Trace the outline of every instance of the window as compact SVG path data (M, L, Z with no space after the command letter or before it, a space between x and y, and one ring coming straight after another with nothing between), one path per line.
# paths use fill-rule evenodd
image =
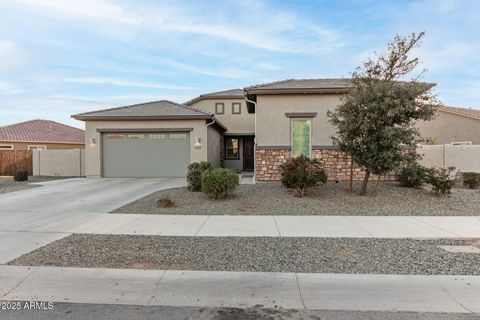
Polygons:
M171 133L173 134L169 134L169 138L174 139L184 139L188 136L184 133Z
M13 145L0 145L0 150L13 150Z
M232 103L232 114L241 114L241 103Z
M118 140L125 139L125 135L123 134L119 134L113 133L115 134L107 134L106 137L108 139L114 140Z
M145 138L144 134L128 134L127 137L127 139L143 139Z
M292 156L295 157L301 155L310 156L311 144L311 119L291 119L291 129L292 137L291 135L292 147Z
M239 159L239 139L237 138L231 138L225 137L225 159Z
M149 138L152 139L165 139L166 135L164 134L149 134Z
M224 103L216 103L215 106L215 113L218 114L224 114Z
M28 148L28 150L47 150L47 147L43 145L29 145Z

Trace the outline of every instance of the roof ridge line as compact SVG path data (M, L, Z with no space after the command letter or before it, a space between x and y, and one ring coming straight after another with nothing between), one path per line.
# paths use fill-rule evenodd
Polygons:
M291 79L278 80L276 81L264 83L254 85L246 87L243 89L250 88L255 88L261 86L271 85L281 83L291 81L296 79L291 78Z

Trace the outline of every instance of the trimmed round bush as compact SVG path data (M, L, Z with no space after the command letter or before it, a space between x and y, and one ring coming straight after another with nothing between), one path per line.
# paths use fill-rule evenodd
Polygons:
M403 166L398 173L396 178L399 183L401 187L416 188L420 188L425 181L426 171L425 167L415 162L409 163Z
M281 165L282 184L288 188L294 188L298 197L304 197L307 188L313 187L319 185L325 184L327 180L327 175L322 164L319 160L300 155L300 156L290 159L285 163Z
M14 177L13 175L15 181L28 181L28 171L18 171L14 173Z
M203 173L201 185L202 185L202 191L206 194L208 198L217 200L221 199L225 199L233 195L233 193L239 184L239 177L236 173L229 169L221 168L215 168L217 169L208 170Z
M206 171L210 170L213 168L212 166L209 162L203 161L202 162L198 162L192 163L188 166L187 176L188 190L191 191L196 192L200 192L202 189L201 185L202 183L202 174Z
M472 172L464 172L462 175L463 180L463 184L465 187L469 187L471 189L476 189L480 187L480 173Z

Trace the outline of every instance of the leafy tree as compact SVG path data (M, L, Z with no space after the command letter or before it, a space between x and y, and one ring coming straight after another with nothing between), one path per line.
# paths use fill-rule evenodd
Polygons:
M431 90L434 85L418 81L423 71L409 81L402 81L419 65L419 59L410 57L412 49L419 45L424 32L418 34L414 33L405 37L397 35L388 45L387 51L367 60L352 73L351 89L334 112L329 112L330 122L337 127L337 135L332 138L341 151L351 156L354 161L366 171L360 194L365 195L370 174L382 175L390 172L398 167L407 157L411 158L416 156L415 152L404 152L404 146L414 147L419 140L419 134L414 123L419 120L430 120L434 114L433 106L436 100Z

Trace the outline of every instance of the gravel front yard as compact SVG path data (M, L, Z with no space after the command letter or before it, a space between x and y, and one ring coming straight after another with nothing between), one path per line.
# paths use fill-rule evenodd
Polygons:
M266 238L230 237L178 237L119 235L97 235L75 234L38 249L10 262L11 265L35 265L69 267L93 267L159 269L286 272L353 273L398 274L441 274L480 275L480 253L448 253L437 245L480 245L479 240L412 240L332 238Z
M35 183L54 180L67 179L71 177L40 176L29 176L28 181L14 181L13 178L0 178L0 194L5 193L24 190L39 187L42 185L34 185L30 183Z
M185 188L172 189L153 193L145 197L114 210L113 213L169 214L242 215L370 215L393 216L399 215L448 216L465 216L480 215L480 190L473 190L462 188L453 189L453 195L446 197L438 197L433 195L431 191L424 189L403 188L392 182L379 182L376 196L360 196L356 193L351 194L346 191L348 184L329 182L326 186L312 189L307 197L302 199L294 197L292 190L288 190L278 183L265 183L253 185L240 185L233 198L222 201L212 201L207 199L204 194L197 192L190 192ZM175 208L159 208L156 201L164 194L177 203Z

